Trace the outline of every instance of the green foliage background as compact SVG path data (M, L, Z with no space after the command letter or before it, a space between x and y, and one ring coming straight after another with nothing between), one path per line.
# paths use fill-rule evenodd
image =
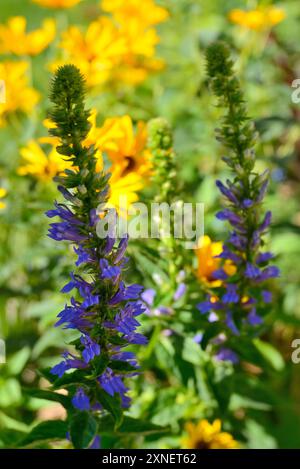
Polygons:
M221 114L207 86L204 58L205 47L214 39L224 39L230 44L237 61L236 68L248 101L249 109L261 137L258 153L260 169L271 168L271 184L265 206L273 211L273 223L269 242L282 273L278 285L278 300L268 318L269 328L261 340L243 352L255 366L245 365L237 372L229 365L218 365L192 340L197 328L197 312L190 304L179 304L174 329L179 332L185 322L190 324L190 331L175 342L160 333L169 323L161 324L155 317L146 321L144 330L155 331L149 345L139 356L145 371L135 382L131 415L168 428L164 434L150 433L137 439L129 433L103 436L102 445L108 447L114 446L179 447L186 421L218 417L245 447L283 448L300 447L300 367L291 361L291 341L300 337L300 251L299 236L300 120L299 105L291 102L291 80L296 77L300 67L298 32L300 24L298 0L286 0L283 5L288 17L273 30L269 39L262 33L251 32L246 35L229 22L227 15L232 8L246 8L249 2L230 0L167 0L159 2L170 11L170 20L158 27L161 40L157 53L166 61L165 71L149 78L140 87L111 90L89 96L89 103L98 109L100 122L106 117L128 113L135 121L160 116L167 118L174 130L179 178L184 183L184 197L188 200L205 202L205 231L215 239L224 239L226 227L213 217L220 204L213 180L224 175L224 166L221 160L222 152L213 135ZM13 447L42 417L46 406L54 419L58 405L30 396L29 389L41 386L45 382L36 370L56 364L64 343L70 340L70 335L52 325L65 300L59 292L67 277L73 258L64 245L59 246L46 237L47 221L43 214L51 205L56 193L55 184L45 184L15 175L20 159L19 150L29 139L42 135L42 122L49 104L47 97L50 74L45 65L54 54L54 48L50 48L32 61L32 83L42 96L41 103L29 118L16 117L9 126L0 130L0 185L8 188L7 207L0 215L0 337L6 340L7 363L0 366L0 447ZM137 246L133 242L130 247L133 264L132 275L145 283L147 287L153 286L153 272L159 272L164 279L164 262L145 244ZM41 20L50 13L27 0L6 0L1 2L0 19L2 23L10 16L25 15L31 28L39 27ZM87 0L82 5L56 14L58 24L86 24L94 18L97 1Z

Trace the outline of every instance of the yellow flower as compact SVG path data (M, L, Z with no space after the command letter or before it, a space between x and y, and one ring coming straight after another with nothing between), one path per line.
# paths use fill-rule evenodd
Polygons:
M64 172L64 170L72 168L72 163L66 159L56 151L54 145L47 156L45 152L42 148L39 143L44 143L43 138L37 141L32 140L28 142L27 146L21 148L20 153L24 161L24 165L21 165L18 170L18 174L23 175L31 175L43 181L51 181L54 176Z
M122 177L128 174L137 174L143 177L148 177L151 173L151 153L146 147L147 135L145 123L140 121L137 125L137 130L135 134L132 121L129 115L106 119L99 133L102 139L95 145L107 154L109 159L112 163L113 168L117 166ZM106 135L106 140L102 137Z
M70 62L79 67L86 78L88 86L94 86L105 83L110 77L113 67L121 63L122 58L126 52L126 42L124 37L109 18L105 17L100 17L97 21L91 22L85 34L77 26L71 26L68 30L63 33L60 46L63 51L63 57L59 64ZM54 64L55 69L58 64Z
M88 135L84 143L88 146L93 144L97 151L96 155L98 159L97 171L103 170L103 152L107 155L111 164L109 171L111 174L110 182L111 194L107 206L116 208L121 217L126 218L132 204L138 200L138 192L144 187L145 181L145 177L149 175L151 166L150 159L150 152L145 148L147 137L145 124L141 122L138 123L137 134L134 133L132 121L129 116L118 117L106 119L102 127L97 127L96 122L96 111L93 110L89 119L92 125Z
M109 148L117 148L114 142L116 138L117 139L121 138L123 134L116 124L113 119L110 119L111 122L105 121L104 125L98 128L96 122L97 114L97 110L93 109L88 120L91 124L91 128L85 141L85 146L94 145L98 151L102 154L102 150Z
M131 55L124 58L124 62L122 66L115 69L112 78L115 84L124 83L133 86L135 86L143 82L147 78L150 73L158 72L164 68L165 63L162 59L156 58L147 58L147 60L141 60L136 58L138 57Z
M207 420L203 419L198 422L198 424L194 424L190 422L186 424L186 430L188 435L183 441L182 447L185 449L235 449L239 447L237 441L233 438L231 434L221 431L221 421L218 419L214 420L211 425Z
M55 137L50 136L39 138L37 142L32 140L20 152L26 163L18 168L18 174L23 175L31 175L43 181L50 181L53 177L67 169L72 168L72 163L56 152L55 148L59 143L59 139ZM111 175L110 180L110 194L108 202L108 207L114 207L122 217L126 217L132 203L136 202L138 198L137 192L141 190L144 185L142 177L139 171L127 171L123 164L116 163L108 170ZM117 141L124 138L124 132L119 124L119 118L107 120L101 129L96 126L96 111L93 110L89 119L92 125L88 135L84 143L86 146L91 145L95 145L96 151L97 163L96 170L99 172L103 170L103 151L113 150L117 152L118 146ZM49 144L53 147L48 156L41 147L41 144ZM53 127L53 122L45 119L44 124L47 128ZM132 132L133 140L134 136Z
M268 7L260 7L256 9L247 11L239 9L234 9L229 13L229 17L230 21L243 27L246 28L259 31L270 28L276 25L285 19L286 15L283 9L278 7L270 6Z
M143 183L141 178L139 174L134 173L130 173L126 175L122 175L122 168L116 167L111 169L111 176L109 181L110 187L110 196L107 205L109 207L114 207L117 211L121 217L126 218L130 212L130 206L139 199L138 198L137 192L143 188Z
M145 80L149 72L157 71L163 69L164 63L162 60L154 58L156 45L159 43L159 37L153 26L167 19L169 15L167 10L158 6L151 0L144 0L142 9L140 0L104 0L101 5L103 10L111 13L118 24L122 33L126 39L127 49L126 53L123 58L123 66L116 68L114 75L114 79L117 83L121 81L131 85L135 85Z
M9 19L6 25L0 25L0 53L12 53L18 55L36 55L43 51L55 37L55 22L51 19L44 20L41 28L30 32L26 33L26 19L20 15Z
M42 6L50 8L69 8L78 4L81 0L31 0L35 3Z
M215 271L221 267L221 259L216 257L222 253L223 247L222 242L212 242L209 236L205 235L199 241L198 248L196 249L196 253L198 260L198 268L197 275L200 280L207 284L211 287L217 287L221 285L223 281L214 279L213 276L214 271ZM236 271L236 267L228 260L226 260L223 266L224 271L229 275L233 275Z
M0 187L0 199L2 199L6 196L7 192L6 189ZM0 209L4 209L6 206L5 202L4 202L0 200Z
M135 20L134 21L144 26L148 26L160 23L168 18L169 14L167 10L157 5L151 0L144 0L141 7L141 0L103 0L101 3L102 10L113 14L114 18L120 23L124 25L129 21Z
M0 104L0 127L6 125L6 120L9 115L18 111L26 113L30 113L38 101L39 95L34 89L28 86L28 81L27 74L28 64L23 61L18 62L6 61L1 63L0 64L0 80L4 80L6 91L5 102Z

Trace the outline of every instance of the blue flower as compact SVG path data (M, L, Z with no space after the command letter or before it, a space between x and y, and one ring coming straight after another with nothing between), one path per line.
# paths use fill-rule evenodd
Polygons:
M227 327L231 330L234 335L240 335L240 332L237 327L233 319L232 314L231 312L227 312L226 316L226 320L225 320Z
M234 284L228 284L226 293L223 295L222 300L225 304L230 303L238 303L240 297L239 296L237 292L237 286Z
M122 260L127 248L129 239L128 234L121 239L117 249L114 261L116 263L120 262Z
M87 236L81 232L77 225L73 225L67 222L61 222L55 223L50 224L48 236L53 239L57 241L61 241L65 240L79 243L82 241L86 240Z
M53 367L50 371L51 374L56 375L60 378L63 376L65 372L71 368L69 364L65 361L62 361Z
M219 350L215 356L217 360L224 361L229 361L234 364L237 364L239 361L239 359L236 353L232 350L228 348L223 347L219 349Z
M227 220L234 226L239 225L242 223L242 220L240 216L233 211L232 211L228 209L222 209L224 210L220 211L216 214L216 218L217 218L222 221Z
M248 208L252 207L253 203L254 203L253 200L252 200L248 198L247 198L243 200L242 203L242 207L244 208Z
M200 344L203 338L203 334L204 333L200 332L198 333L194 336L193 341L198 344Z
M54 80L51 96L54 105L51 114L54 125L50 133L60 138L59 152L73 162L73 169L58 177L59 183L58 189L66 203L54 202L54 208L46 213L49 218L59 217L59 221L49 225L49 236L56 241L66 241L73 245L76 256L75 265L82 274L71 272L69 282L60 290L68 295L71 291L73 295L59 314L56 325L75 330L80 333L80 339L74 342L76 353L72 355L67 353L63 355L64 360L52 368L51 373L61 378L69 369L81 369L84 388L79 386L72 400L73 405L79 410L102 411L101 402L97 402L97 389L100 385L110 395L119 394L123 405L128 407L130 400L126 395L128 388L124 386L123 379L135 376L138 365L134 354L126 350L126 346L133 344L145 345L148 340L136 330L141 325L135 318L146 311L140 297L144 287L136 284L126 285L123 278L123 270L127 260L125 256L128 243L127 235L118 241L115 237L116 226L112 226L109 233L103 238L99 237L97 231L100 214L104 214L110 192L109 175L103 172L97 173L97 160L94 148L84 144L90 124L88 120L89 114L84 105L84 81L78 69L70 64L59 68ZM102 358L104 363L111 363L117 360L131 366L128 372L116 373L108 367L103 374L98 365ZM112 223L117 224L117 216Z
M213 272L212 277L217 280L226 280L228 278L228 274L221 268L222 269L218 269Z
M236 196L233 192L233 191L229 189L219 180L218 181L217 179L216 184L221 193L230 201L238 204L238 200Z
M99 263L101 271L101 278L106 279L114 279L120 275L121 271L120 267L116 266L110 266L107 260L108 259L102 258L104 259L100 259Z
M260 269L258 267L254 265L249 262L247 262L246 266L245 275L247 278L252 279L259 277L259 276L261 273Z
M82 246L78 246L78 248L74 247L74 252L77 254L78 258L75 264L77 267L82 264L85 263L93 262L95 260L91 253L83 248Z
M210 300L207 300L197 304L197 307L202 314L205 314L211 311L213 307L213 305Z
M156 295L156 291L153 289L146 289L141 295L142 300L148 305L151 306L153 305L154 299Z
M222 253L216 257L221 258L220 267L211 275L216 279L221 280L220 285L214 288L214 295L218 301L211 302L211 297L198 305L198 309L204 314L209 313L207 321L212 313L216 313L220 322L226 324L225 337L222 343L230 342L232 336L240 334L245 326L247 334L251 326L255 327L262 323L261 313L265 310L264 305L270 303L271 299L270 293L266 288L265 282L272 278L279 276L279 268L267 265L273 256L270 252L260 252L265 243L263 238L271 223L272 215L270 211L264 212L262 203L268 186L269 172L258 173L255 167L255 153L254 146L256 139L254 127L247 114L242 91L233 69L233 64L226 46L220 43L210 45L207 52L207 67L213 90L219 100L220 105L226 109L222 127L218 131L218 138L224 146L227 153L223 160L228 166L232 177L224 182L217 180L216 184L222 194L225 198L223 208L216 215L217 219L229 222L233 228L224 244ZM230 359L233 363L237 363L237 355L230 348L223 345L216 356L220 359ZM227 272L226 266L232 268L234 274L226 276ZM213 337L210 342L215 346L220 346ZM258 334L256 328L252 335Z
M98 379L98 381L101 386L108 394L112 396L116 393L118 393L121 395L125 394L128 390L123 383L120 377L113 372L111 368L108 367L105 371Z
M265 263L272 259L274 257L273 253L269 252L265 252L263 253L259 253L256 259L256 263L259 264Z
M84 349L82 353L83 358L85 362L85 363L89 363L94 357L100 355L100 348L99 344L93 341L88 335L83 335L85 336L81 336L80 340L82 345L84 346Z
M262 292L262 298L264 302L265 303L267 304L272 302L272 293L270 291L264 290Z
M274 266L268 266L263 270L261 274L258 278L257 280L261 282L271 278L276 278L280 276L280 271L278 267Z
M186 285L184 283L180 283L177 288L175 293L174 294L173 298L176 302L177 301L185 294L186 290Z
M256 310L256 308L252 308L249 314L248 315L247 319L250 325L254 326L259 325L263 323L263 321L261 317L257 315Z
M90 402L88 397L85 393L83 389L81 387L77 389L76 393L72 399L72 403L74 407L82 411L89 410L90 408Z
M94 439L92 443L89 447L89 449L100 449L101 447L101 439L99 435L97 435Z
M216 322L220 319L219 318L215 312L213 310L208 316L208 321L211 323Z

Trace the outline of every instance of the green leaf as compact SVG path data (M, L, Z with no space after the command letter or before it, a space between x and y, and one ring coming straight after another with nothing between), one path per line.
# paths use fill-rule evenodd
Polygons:
M197 343L192 339L190 338L186 338L183 343L182 356L183 359L188 362L199 366L203 361L203 357L204 353Z
M15 447L20 438L24 437L24 433L23 433L19 431L7 429L1 429L0 438L0 448L6 449Z
M12 376L19 375L22 371L24 367L30 356L30 348L28 347L24 347L24 348L17 352L12 356L8 359L6 366L7 373Z
M252 399L238 394L233 393L230 397L230 404L228 408L231 412L237 411L238 410L242 408L243 409L255 409L263 411L270 411L272 408L270 404Z
M26 389L25 391L32 397L57 402L67 409L71 406L71 402L70 398L64 395L49 390L33 389Z
M128 372L132 371L136 371L136 367L133 366L129 363L125 362L121 360L112 360L108 365L111 369L121 371Z
M270 344L262 341L263 340L258 339L254 339L253 342L255 346L267 362L272 366L274 370L279 371L283 370L285 365L284 361L280 353Z
M217 322L213 322L208 326L203 335L203 337L200 344L202 349L205 350L209 342L213 337L217 336L220 331L220 326Z
M108 365L109 361L108 357L102 354L100 355L95 357L92 363L95 371L95 374L98 376L102 374L104 372Z
M268 430L259 423L253 420L247 420L245 423L245 428L244 432L247 439L247 447L250 449L277 449L277 444L275 439L272 435L268 434Z
M73 444L75 449L87 448L92 442L97 433L98 426L96 421L94 417L88 412L79 412L73 416L70 425L70 432L71 440Z
M16 378L0 379L0 407L12 407L17 405L21 403L22 396L21 391L21 387L19 382Z
M23 447L39 441L58 439L65 439L68 429L67 422L60 420L52 420L50 421L46 421L39 424L32 429L30 433L25 436L25 438L21 439L18 444L19 447Z
M57 376L52 374L50 371L51 369L49 366L48 368L40 369L37 372L48 381L51 383L53 383L57 380Z
M2 430L5 429L13 430L25 433L26 434L29 430L29 426L24 423L17 420L5 414L5 413L0 411L0 432L2 435Z
M117 429L121 424L123 420L123 410L121 406L121 400L119 394L115 393L114 396L110 396L108 393L103 390L99 388L98 388L96 392L97 393L97 397L99 401L103 407L105 409L111 414L114 420L115 424L115 429Z
M121 425L115 430L114 419L109 415L105 415L107 416L100 417L98 421L99 425L99 434L106 434L108 435L112 434L121 436L125 434L128 435L144 435L144 436L153 434L164 433L170 430L167 428L161 427L150 422L146 422L141 420L125 416Z
M262 355L254 345L254 342L244 338L239 337L237 338L232 338L231 341L232 342L234 351L236 351L241 358L241 359L254 364L260 367L264 368L266 364L264 359Z
M50 372L50 368L48 368L41 371L40 372L46 379L52 383L54 389L58 389L63 388L74 385L82 384L84 382L89 382L86 378L86 370L80 370L82 369L71 371L73 372L66 373L60 378L54 375Z

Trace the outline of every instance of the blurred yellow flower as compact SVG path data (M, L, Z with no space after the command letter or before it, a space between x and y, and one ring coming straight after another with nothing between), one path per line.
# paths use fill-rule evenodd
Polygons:
M224 432L221 431L221 421L218 419L214 420L212 424L211 424L205 419L198 421L198 424L194 424L191 422L187 423L185 427L188 435L182 442L182 448L187 449L235 449L239 447L237 442L230 433Z
M143 0L142 6L140 0L103 0L101 3L102 10L113 14L114 18L125 27L128 21L133 21L141 25L146 26L154 25L166 20L168 18L169 14L167 10L155 4L153 0Z
M285 19L286 15L283 9L278 7L271 6L267 7L260 7L256 9L247 11L239 9L234 9L230 11L229 16L230 21L243 27L250 29L259 31L270 28L276 25Z
M106 124L106 120L104 125L98 128L96 122L97 114L97 110L93 109L88 120L91 123L91 127L87 137L84 141L85 145L94 145L98 151L102 152L104 148L109 148L111 147L115 148L114 140L122 137L122 133L120 129L119 130L113 121L111 124Z
M198 260L198 266L197 275L199 279L203 282L207 284L211 287L217 287L221 285L223 281L214 279L213 276L214 271L215 271L221 267L221 259L216 257L222 253L223 247L222 242L212 242L209 236L205 235L199 241L198 248L196 249L196 253ZM236 272L236 267L227 259L223 265L224 270L228 275L232 275Z
M26 113L30 113L38 101L39 99L39 94L32 87L28 86L28 78L27 76L28 64L24 61L15 62L9 61L0 63L0 80L4 80L6 91L5 102L0 104L0 127L4 126L7 122L7 117L11 114L20 111Z
M132 55L127 55L124 59L122 66L115 68L112 75L112 81L117 85L123 83L128 85L135 86L143 82L148 76L151 73L159 72L164 68L165 64L164 60L157 58L145 58Z
M135 85L145 80L149 72L161 70L164 65L163 61L154 57L155 53L155 48L159 41L159 37L153 26L167 19L169 15L167 10L158 6L151 0L144 0L142 8L139 0L103 0L101 4L103 10L112 14L126 40L127 48L126 53L123 58L123 66L115 70L114 78L116 82L120 81L128 84Z
M110 170L111 176L109 181L110 187L110 194L107 206L115 208L121 217L126 218L130 212L130 206L138 200L138 196L137 192L143 188L143 184L141 176L135 173L130 173L126 175L122 175L122 168L116 166Z
M51 181L54 176L64 172L64 170L72 168L72 162L68 161L56 151L54 145L47 156L45 152L40 145L41 141L30 140L25 147L21 148L20 153L25 163L18 168L18 175L30 175L45 182L47 181Z
M18 170L18 174L23 175L31 175L42 181L50 181L53 177L67 169L72 168L72 163L58 153L55 148L59 143L59 139L55 137L50 136L40 138L36 141L32 140L26 146L21 149L20 153L24 161ZM132 203L138 200L138 192L145 186L140 171L139 163L133 171L126 171L127 162L123 159L120 153L120 159L116 162L111 161L112 165L109 170L110 176L110 194L108 202L108 207L114 207L122 217L126 217ZM96 111L93 110L89 118L91 124L91 128L87 137L84 143L86 146L91 145L95 145L97 162L96 170L100 172L104 169L103 160L103 152L120 152L122 147L118 141L122 142L128 135L124 135L124 129L121 124L124 118L107 119L102 127L97 127L96 122ZM132 132L129 136L132 140L132 149L142 150L135 140L139 141L142 137L134 136L131 119L126 115L126 121L129 119L130 124L129 128ZM41 146L43 144L49 144L53 147L48 155L44 152ZM53 127L53 122L47 119L43 123L48 129Z
M145 186L145 179L150 173L151 166L150 157L150 153L146 148L147 135L146 132L146 126L143 122L139 122L136 134L134 132L133 126L131 118L127 115L120 117L108 118L101 127L97 127L96 122L96 111L93 110L89 119L92 125L89 133L85 141L86 145L94 145L97 151L96 155L98 159L97 171L103 170L103 153L106 154L111 164L109 171L111 175L110 181L111 193L107 206L115 207L121 216L126 217L131 205L138 200L138 192Z
M6 196L7 192L6 189L0 187L0 200L1 198L2 199ZM6 206L5 202L4 202L1 200L0 201L0 209L4 209Z
M126 51L126 42L124 37L109 18L101 16L98 20L90 23L86 32L84 34L77 26L71 26L68 30L63 33L60 47L63 52L62 60L59 64L70 62L79 67L86 78L88 86L95 86L104 83L109 79L113 67L120 63ZM53 68L56 68L58 64L54 63Z
M99 130L99 142L95 145L106 153L112 164L113 168L117 167L122 177L134 173L145 178L151 174L151 152L146 148L147 136L147 132L145 123L141 121L137 123L137 129L135 133L130 116L126 115L125 116L106 119L103 125Z
M42 6L50 8L69 8L78 4L81 0L31 0L35 3Z
M45 49L54 38L56 29L54 20L50 19L43 20L42 28L26 33L26 19L20 15L9 19L6 25L0 25L0 53L10 53L18 55L31 55L33 56L38 54Z

